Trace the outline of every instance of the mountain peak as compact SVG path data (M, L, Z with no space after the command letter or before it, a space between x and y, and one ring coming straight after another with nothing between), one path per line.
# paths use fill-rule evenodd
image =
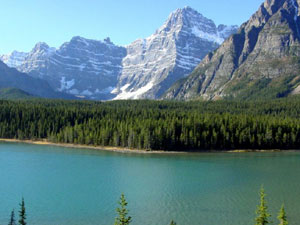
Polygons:
M38 43L37 43L29 54L38 55L51 55L54 51L55 53L56 49L52 47L48 47L50 46L46 43L44 42L40 42Z
M157 33L166 32L171 32L178 33L181 31L186 32L190 32L195 33L196 36L202 35L202 33L204 37L207 33L210 34L217 34L217 28L215 24L212 20L207 18L200 13L194 9L188 6L186 6L186 7L178 9L170 14L168 18L164 24L157 32ZM220 40L216 42L219 43L223 41L224 40Z
M210 20L205 17L200 13L196 10L189 6L185 6L184 8L180 8L172 12L169 16L167 20L167 22L177 21L178 22L183 22L183 20L189 20L193 19L200 20L206 20L213 21L211 20Z
M118 86L112 92L118 96L114 99L126 99L157 98L176 81L190 74L208 52L215 50L227 37L237 30L232 29L230 33L225 25L220 31L226 31L221 37L214 22L190 7L183 7L171 13L166 21L161 28L156 31L156 33L145 39L139 39L127 47L127 55L123 62L123 69L119 79Z
M88 42L89 40L80 36L74 36L70 41L70 43L76 43L74 44L81 43L85 45L89 45Z
M48 50L50 48L48 44L44 42L39 42L35 45L34 49L37 50Z

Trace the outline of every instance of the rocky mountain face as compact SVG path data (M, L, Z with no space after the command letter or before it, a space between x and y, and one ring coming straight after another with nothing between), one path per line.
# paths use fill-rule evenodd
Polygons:
M73 96L61 93L55 92L53 90L46 81L36 78L34 78L24 73L22 73L13 68L8 67L8 66L1 61L0 62L0 88L16 88L26 92L34 96L39 97L51 98L55 98L74 99L74 97Z
M123 68L116 88L112 92L117 95L115 99L142 99L140 98L154 99L159 98L175 81L186 76L191 73L208 52L215 50L226 38L237 31L237 27L221 25L217 28L212 20L206 18L196 11L189 7L185 7L172 13L162 27L156 31L153 35L145 39L138 40L127 46L127 55L123 60Z
M175 83L164 95L164 99L178 99L182 100L201 99L238 98L244 99L255 98L271 98L282 97L287 95L300 93L300 31L299 8L300 0L266 0L260 7L258 11L245 23L240 27L239 31L228 39L213 53L208 54L205 58L189 76Z
M103 41L90 40L80 37L74 37L71 41L63 44L59 49L51 48L45 43L38 43L29 54L13 52L11 56L2 56L3 61L9 65L16 68L20 71L27 73L33 77L46 80L55 91L71 94L77 96L81 96L99 99L107 99L112 98L111 91L116 85L118 76L122 68L122 60L126 55L126 48L115 46L108 38ZM25 57L14 57L20 55Z
M134 99L147 98L154 99L159 97L177 80L190 74L208 52L215 50L226 38L237 31L237 27L221 25L217 27L212 20L206 18L188 6L183 9L179 9L171 14L165 24L151 36L145 39L140 39L125 47L116 46L107 39L103 41L90 40L75 36L71 41L64 44L58 49L50 48L46 43L38 43L30 53L14 52L10 55L0 56L0 60L2 60L8 65L37 78L45 79L54 90L61 92L94 99Z

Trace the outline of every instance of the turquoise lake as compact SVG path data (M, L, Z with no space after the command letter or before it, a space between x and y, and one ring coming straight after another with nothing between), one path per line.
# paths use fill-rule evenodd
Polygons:
M28 217L28 225L112 225L116 216L115 210L120 194L124 193L129 204L130 214L133 218L132 225L168 225L173 218L179 225L254 225L255 212L259 199L258 193L261 185L265 187L269 209L272 215L272 220L277 224L277 214L282 203L285 203L290 224L300 224L300 152L276 153L223 153L172 155L140 154L126 154L104 151L24 144L18 143L0 143L0 224L7 224L12 209L19 210L19 202L24 196Z

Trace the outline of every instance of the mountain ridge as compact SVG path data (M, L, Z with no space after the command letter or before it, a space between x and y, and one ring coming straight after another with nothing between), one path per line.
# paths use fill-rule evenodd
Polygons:
M236 31L237 27L222 25L216 26L212 20L208 19L189 6L172 12L167 20L154 34L147 38L137 40L125 47L114 45L109 38L102 41L98 41L75 36L70 41L63 44L57 49L51 48L45 43L41 42L36 45L30 53L14 52L10 55L4 55L0 57L8 65L28 74L33 77L46 80L54 90L78 96L83 96L87 98L104 100L115 99L136 99L145 98L156 99L168 89L174 82L190 73L194 69L207 53L215 49L228 36Z

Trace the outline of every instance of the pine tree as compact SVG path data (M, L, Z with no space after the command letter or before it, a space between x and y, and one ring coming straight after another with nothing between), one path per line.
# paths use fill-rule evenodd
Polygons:
M177 223L172 220L170 224L171 225L177 225L175 224Z
M260 191L260 205L258 205L256 213L257 214L257 218L254 220L256 221L255 225L264 225L269 224L269 222L268 218L271 216L267 211L268 208L267 205L265 198L266 195L263 186Z
M14 210L12 210L10 220L8 225L16 225L15 220L15 215Z
M20 225L24 225L28 224L26 222L26 212L24 198L22 198L22 201L20 205L21 208L19 212L19 223Z
M285 209L283 204L282 206L279 213L278 217L277 217L280 222L279 225L288 225L287 217L286 214Z
M129 216L128 215L128 209L127 211L126 207L128 204L125 198L124 194L122 194L119 202L120 208L117 208L116 210L118 214L118 216L115 220L115 221L114 225L129 225L131 221L132 218Z

